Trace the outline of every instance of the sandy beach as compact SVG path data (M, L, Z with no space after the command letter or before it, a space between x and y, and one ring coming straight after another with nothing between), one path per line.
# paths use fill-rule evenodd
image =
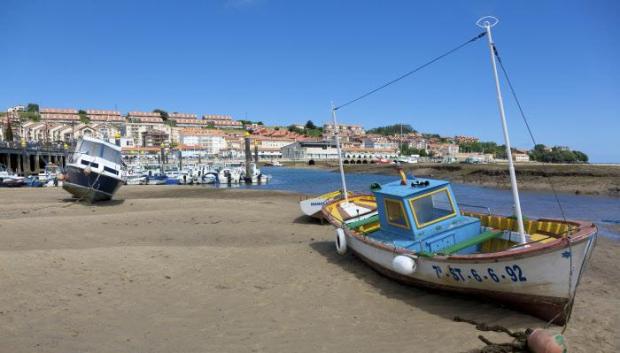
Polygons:
M351 255L344 257L337 255L332 244L333 228L302 217L298 207L298 195L271 191L219 190L196 187L131 186L121 188L116 200L94 206L74 202L61 188L27 189L0 189L0 352L397 352L463 352L482 347L474 326L453 321L454 315L517 329L544 326L541 320L473 298L444 295L403 285L381 276ZM573 352L616 352L620 347L620 243L600 238L590 265L581 281L572 318L565 335ZM508 336L494 333L481 333L493 341L508 342Z

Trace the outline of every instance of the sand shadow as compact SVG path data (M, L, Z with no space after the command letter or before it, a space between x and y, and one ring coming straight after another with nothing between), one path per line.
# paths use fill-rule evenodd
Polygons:
M115 199L104 201L100 201L92 203L89 202L85 200L82 200L78 198L65 198L60 200L62 201L62 202L70 204L70 203L83 205L84 206L107 207L122 205L125 201L124 199Z
M301 216L297 217L293 220L293 223L297 224L314 225L325 225L330 224L324 220L322 220L308 216L304 215Z
M512 310L501 304L486 300L484 301L462 294L418 287L402 283L384 276L355 256L349 253L343 257L336 252L333 242L329 241L322 241L309 244L316 252L324 256L329 262L338 266L374 287L379 293L391 299L397 299L417 308L452 321L457 316L487 323L497 323L501 321L501 324L510 327L541 327L545 322L534 317Z

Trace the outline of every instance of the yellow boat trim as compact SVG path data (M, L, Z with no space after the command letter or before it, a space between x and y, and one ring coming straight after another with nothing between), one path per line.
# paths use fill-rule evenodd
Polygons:
M390 215L386 213L386 219L389 224L393 226L405 229L410 229L409 221L403 205L402 201L395 199L388 198L384 198L384 207L387 213L388 208L387 206L388 202L392 202L396 204L398 204L403 219L404 219L405 223L404 225L390 221Z

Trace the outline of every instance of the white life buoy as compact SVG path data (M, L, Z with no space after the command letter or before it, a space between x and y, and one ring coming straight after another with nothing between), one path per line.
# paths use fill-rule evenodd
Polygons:
M415 259L411 257L402 255L397 255L392 261L392 266L395 271L400 274L405 275L410 275L414 273L417 267Z
M336 236L335 243L338 254L342 255L346 254L347 251L347 247L346 236L343 229L341 228L337 228L336 232Z

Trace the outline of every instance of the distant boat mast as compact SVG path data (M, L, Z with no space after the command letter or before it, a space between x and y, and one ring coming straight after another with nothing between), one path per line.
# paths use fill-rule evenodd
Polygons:
M501 119L509 168L514 205L516 215L518 224L518 228L521 243L525 243L526 241L522 214L516 176L512 157L511 148L504 107L500 85L497 68L495 54L495 47L491 32L491 28L496 25L499 21L498 19L492 16L487 16L479 19L476 23L476 25L486 30L491 61L496 87L498 107Z
M338 154L339 168L345 201L348 205L348 194L347 190L343 164L342 158L342 154L340 144L339 129L337 123L336 113L336 109L332 101L332 118L334 127L335 135L335 140Z

